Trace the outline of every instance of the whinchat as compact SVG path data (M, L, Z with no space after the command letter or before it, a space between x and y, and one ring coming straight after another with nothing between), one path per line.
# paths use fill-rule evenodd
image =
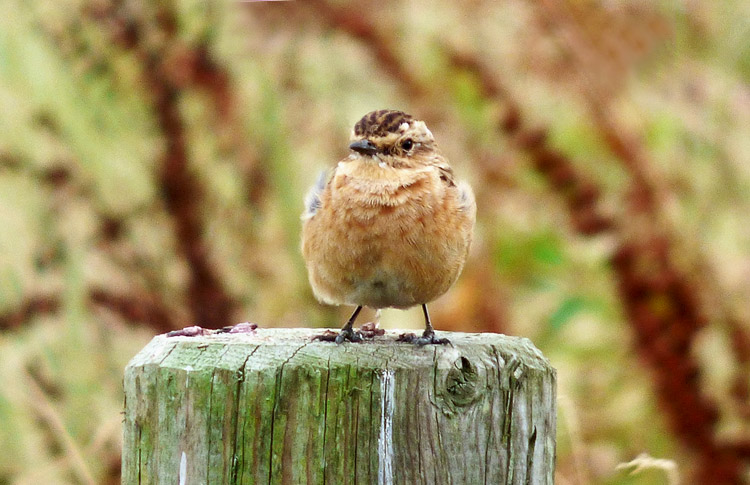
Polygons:
M409 340L419 345L448 343L447 339L436 338L425 304L444 294L456 281L467 259L476 217L476 200L469 185L456 180L452 169L425 123L401 111L379 110L367 114L354 125L349 146L351 153L313 187L306 198L302 234L302 250L314 294L322 303L355 305L356 309L334 340L338 343L361 340L362 336L351 327L363 306L379 309L389 307L404 309L421 304L425 319L425 330L422 337Z

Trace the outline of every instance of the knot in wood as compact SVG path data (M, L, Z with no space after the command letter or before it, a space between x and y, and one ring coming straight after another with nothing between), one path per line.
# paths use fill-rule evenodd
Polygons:
M477 370L466 357L462 356L455 361L452 367L447 373L444 383L444 399L449 403L451 408L468 406L477 400L480 394L477 384L479 376Z

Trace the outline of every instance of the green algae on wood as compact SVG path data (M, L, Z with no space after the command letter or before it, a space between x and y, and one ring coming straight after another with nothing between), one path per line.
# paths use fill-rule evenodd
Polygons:
M553 484L555 448L555 371L529 340L493 334L439 333L452 341L453 346L416 346L395 342L395 331L360 344L336 344L311 340L320 329L259 329L256 334L224 334L190 337L157 336L130 362L125 371L125 408L122 483L127 484L183 483L188 484L475 484Z

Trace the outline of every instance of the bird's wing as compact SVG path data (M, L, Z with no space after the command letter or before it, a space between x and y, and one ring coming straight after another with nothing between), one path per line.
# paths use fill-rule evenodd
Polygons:
M312 218L320 207L320 198L321 194L327 185L332 176L333 171L327 170L323 170L319 175L317 180L308 192L304 200L305 208L301 218L304 220Z
M470 212L476 212L476 202L475 197L473 191L468 183L462 181L458 183L458 188L460 195L460 202L459 207L461 211Z

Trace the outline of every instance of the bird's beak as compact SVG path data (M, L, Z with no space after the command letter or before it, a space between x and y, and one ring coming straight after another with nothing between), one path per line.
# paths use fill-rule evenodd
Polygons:
M366 139L361 139L363 140L358 140L350 144L349 148L361 154L366 155L375 155L378 151L377 147L373 143Z

